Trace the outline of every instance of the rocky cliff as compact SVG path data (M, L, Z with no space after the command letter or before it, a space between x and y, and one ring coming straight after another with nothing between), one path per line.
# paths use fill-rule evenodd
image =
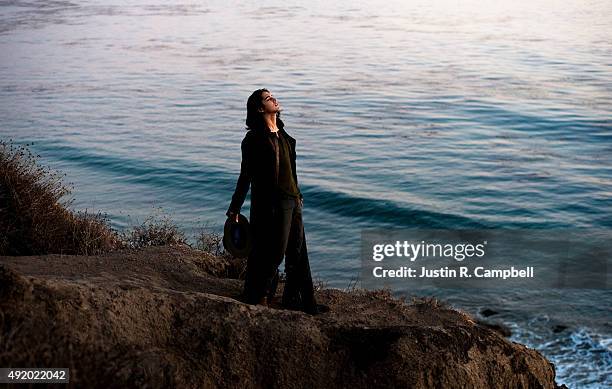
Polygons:
M507 340L499 334L473 321L469 316L431 300L418 300L408 303L394 298L385 292L317 290L317 299L331 308L330 312L315 316L281 309L278 305L267 307L246 305L238 300L242 284L231 262L185 247L165 247L125 251L97 256L66 256L0 257L0 367L70 367L70 387L105 388L145 387L159 388L394 388L555 388L555 368L538 352Z

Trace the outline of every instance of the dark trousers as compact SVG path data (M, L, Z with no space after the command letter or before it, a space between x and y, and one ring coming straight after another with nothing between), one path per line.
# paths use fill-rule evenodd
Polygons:
M302 206L299 199L287 198L281 200L276 204L269 220L259 220L252 224L253 248L247 260L247 270L244 291L245 298L248 303L255 304L261 301L265 297L273 297L276 292L279 277L278 268L285 257L285 265L286 281L282 301L283 305L288 308L306 310L315 306L314 291L307 251L302 216Z

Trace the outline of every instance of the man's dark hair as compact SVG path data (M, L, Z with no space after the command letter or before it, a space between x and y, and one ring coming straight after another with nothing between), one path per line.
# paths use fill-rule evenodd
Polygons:
M250 95L247 101L247 113L246 122L247 130L260 129L266 129L266 125L262 113L258 111L263 105L262 101L262 97L263 92L269 92L269 90L263 88L255 91ZM282 129L284 126L284 124L280 118L280 111L277 114L277 126Z

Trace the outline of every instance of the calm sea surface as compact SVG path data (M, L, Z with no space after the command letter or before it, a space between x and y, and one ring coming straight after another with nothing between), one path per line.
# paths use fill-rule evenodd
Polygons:
M66 173L68 182L74 183L74 208L107 212L115 228L124 228L162 209L191 234L204 225L220 232L239 170L246 99L253 89L268 87L282 104L286 130L298 140L298 170L305 199L304 215L313 273L333 287L345 288L358 274L360 234L363 229L374 228L612 228L612 1L363 1L259 2L219 1L187 2L119 1L0 1L0 138L33 145L43 162ZM500 312L497 318L513 328L513 339L539 349L557 365L558 381L572 387L595 388L612 386L612 293L608 290L495 291L439 291L431 293L473 313L486 306Z

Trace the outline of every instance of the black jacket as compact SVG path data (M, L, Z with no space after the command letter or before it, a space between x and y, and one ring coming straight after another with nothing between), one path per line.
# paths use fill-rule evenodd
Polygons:
M246 134L241 144L242 154L241 170L228 212L239 213L250 186L251 190L251 224L261 217L270 216L280 197L277 185L278 181L278 167L276 154L270 138L269 129L250 129ZM286 137L290 146L290 159L294 180L299 189L296 171L296 141L285 132L284 128L280 128L278 133ZM303 198L300 191L300 198Z

